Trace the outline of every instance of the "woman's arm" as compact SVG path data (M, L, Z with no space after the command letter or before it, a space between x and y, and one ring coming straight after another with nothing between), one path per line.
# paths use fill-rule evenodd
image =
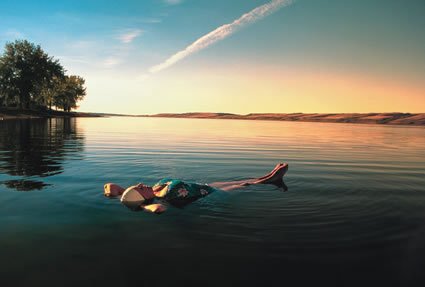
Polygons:
M167 184L163 184L158 186L153 187L153 194L157 197L164 197L167 192L168 186Z
M142 209L149 211L153 213L159 214L163 213L166 209L164 205L160 204L150 204L152 205L141 206Z

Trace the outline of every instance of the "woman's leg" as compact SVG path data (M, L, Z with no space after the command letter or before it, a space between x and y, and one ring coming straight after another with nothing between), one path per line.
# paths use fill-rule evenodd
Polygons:
M279 163L272 171L264 176L257 178L239 181L225 182L220 182L209 184L210 186L218 188L226 191L245 186L255 184L274 184L280 187L282 187L286 190L287 189L283 182L282 178L288 169L288 164Z

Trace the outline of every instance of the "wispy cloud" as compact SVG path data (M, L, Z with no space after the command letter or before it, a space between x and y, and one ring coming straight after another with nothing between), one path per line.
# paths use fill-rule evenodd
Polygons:
M180 4L180 3L184 1L182 0L164 0L164 2L170 5Z
M61 62L70 63L87 64L90 64L91 62L90 60L82 56L63 56L60 55L55 57L55 58L59 59Z
M109 68L113 67L120 64L121 63L121 59L117 57L113 56L109 57L108 56L105 60L104 58L103 65L104 67Z
M95 41L91 40L78 40L74 42L66 45L70 46L72 49L83 50L87 49L86 50L90 49L95 48L97 44Z
M161 19L157 18L145 18L141 20L141 22L146 23L151 23L149 24L156 23L161 23L162 21Z
M16 30L9 29L11 30L6 31L5 36L6 34L6 37L14 40L17 39L24 39L25 37L26 36L22 33Z
M167 68L193 53L203 49L219 41L236 32L246 25L251 24L275 12L280 9L293 3L294 0L272 0L270 2L260 6L245 14L231 23L223 25L203 36L187 47L168 58L167 60L160 64L154 66L149 69L149 73L156 73Z
M62 22L60 23L70 23L75 24L83 22L81 18L67 12L56 12L58 13L54 13L51 17L55 18L57 20Z
M122 32L118 37L119 40L123 43L130 43L137 37L141 35L143 31L139 29L130 29Z

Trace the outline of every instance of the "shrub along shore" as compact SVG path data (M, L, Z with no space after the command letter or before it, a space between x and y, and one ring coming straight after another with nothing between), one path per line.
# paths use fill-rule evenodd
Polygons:
M91 113L75 112L68 112L52 110L31 110L16 108L12 108L0 107L0 120L17 119L45 118L60 117L102 117L102 114Z

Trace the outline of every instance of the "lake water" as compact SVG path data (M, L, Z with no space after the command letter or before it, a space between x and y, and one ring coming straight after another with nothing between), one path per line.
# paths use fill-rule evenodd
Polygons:
M47 119L40 120L0 120L0 286L47 286L114 285L161 286L179 283L202 286L315 286L424 286L425 254L425 131L423 127L291 122L114 117L110 118ZM279 162L289 163L289 170L284 178L288 191L269 185L251 186L230 192L216 192L181 209L170 206L162 215L130 211L116 199L108 199L103 196L103 184L113 182L125 187L140 182L151 185L165 177L208 183L259 177L270 171Z

